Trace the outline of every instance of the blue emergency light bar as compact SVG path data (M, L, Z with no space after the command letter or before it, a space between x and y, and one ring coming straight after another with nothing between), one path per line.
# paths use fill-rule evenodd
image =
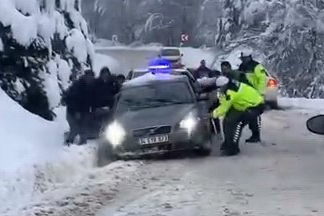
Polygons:
M166 60L161 58L157 58L157 59L152 60L149 64L148 68L151 73L155 74L160 73L167 74L171 74L172 70L172 66L171 62L170 62Z

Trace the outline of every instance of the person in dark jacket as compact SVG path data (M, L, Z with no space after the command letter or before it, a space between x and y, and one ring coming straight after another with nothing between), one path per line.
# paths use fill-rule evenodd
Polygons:
M194 73L194 77L197 79L199 79L205 77L212 78L214 73L213 72L213 71L206 66L206 62L207 61L203 60L200 62L200 66L198 68Z
M70 130L66 142L67 145L74 143L75 138L78 134L80 137L79 145L86 144L88 137L87 133L92 111L94 104L94 86L95 80L93 71L87 70L84 75L80 77L80 79L74 82L67 91L65 96L65 100L67 107L67 115L66 117L70 127Z
M96 108L98 108L107 107L112 108L114 104L114 97L118 92L120 88L120 86L117 81L116 76L111 75L111 73L108 67L105 67L101 69L99 77L96 79L95 84L95 90Z
M118 85L120 86L125 82L126 78L123 74L118 74L120 75L116 75L118 76L116 77Z

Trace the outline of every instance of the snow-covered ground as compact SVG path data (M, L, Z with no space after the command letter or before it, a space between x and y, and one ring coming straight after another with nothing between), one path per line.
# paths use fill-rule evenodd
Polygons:
M165 216L241 216L245 215L252 216L320 216L324 215L323 197L324 189L323 185L324 169L322 165L324 161L324 138L306 131L305 122L311 115L298 111L290 110L288 111L273 111L265 113L263 117L263 142L259 144L241 144L242 153L238 156L229 158L219 157L218 153L219 143L215 142L215 150L212 156L205 158L182 158L150 162L138 170L140 178L120 185L121 190L114 200L107 202L106 207L100 210L96 216L150 216L154 215ZM250 135L247 129L244 134L243 139Z
M280 107L287 108L297 109L304 110L317 110L321 112L322 114L324 111L324 99L316 99L298 98L280 98L278 99L279 105Z
M36 208L33 210L31 206L35 205L40 206L39 202L48 204L43 206L56 205L51 202L62 201L68 197L74 197L74 193L78 193L84 189L86 194L86 188L91 185L95 187L94 178L97 184L105 184L105 187L111 188L130 170L134 169L136 164L128 163L119 163L106 167L98 176L99 171L95 169L97 162L96 145L92 144L85 146L81 146L63 147L63 133L66 127L63 115L65 110L57 110L61 115L56 122L48 122L39 117L28 112L11 99L0 89L0 99L1 103L0 116L0 135L1 139L0 146L0 215L14 216L27 215L27 211L21 211L26 208L30 213L39 211L43 208ZM56 214L59 215L70 215L68 214ZM75 200L71 198L71 202Z

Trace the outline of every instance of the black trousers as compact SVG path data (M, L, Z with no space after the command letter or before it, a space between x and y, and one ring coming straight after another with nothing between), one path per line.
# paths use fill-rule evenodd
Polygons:
M240 137L241 137L244 126L250 122L251 122L256 119L262 114L264 109L262 104L260 106L249 109L246 111L239 111L235 109L232 108L227 114L223 122L223 124L225 140L223 145L224 149L230 152L234 152L239 151L239 145Z
M225 118L224 117L223 125L224 135L225 139L223 145L223 149L230 152L234 152L239 150L239 141L245 123L244 118L245 113L234 109L231 109L227 114Z
M75 114L72 114L68 112L66 117L69 124L70 129L68 135L67 139L67 143L73 143L77 135L81 136L80 137L79 145L80 144L84 144L87 142L88 136L88 131L89 123L91 118L91 114L89 113L81 113L79 118L76 118Z
M262 105L259 106L255 108L252 108L248 111L250 112L248 118L249 129L250 129L252 133L252 137L256 138L260 138L261 132L261 115L264 111L265 107Z

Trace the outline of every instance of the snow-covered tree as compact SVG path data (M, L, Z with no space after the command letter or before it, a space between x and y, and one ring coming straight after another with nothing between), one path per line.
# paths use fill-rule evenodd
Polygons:
M26 109L47 119L53 119L53 114L52 110L59 105L62 91L68 87L70 74L76 75L81 74L84 69L90 67L93 59L94 49L92 44L88 37L88 33L87 24L80 13L82 0L1 0L0 11L0 85L11 97L23 105Z

